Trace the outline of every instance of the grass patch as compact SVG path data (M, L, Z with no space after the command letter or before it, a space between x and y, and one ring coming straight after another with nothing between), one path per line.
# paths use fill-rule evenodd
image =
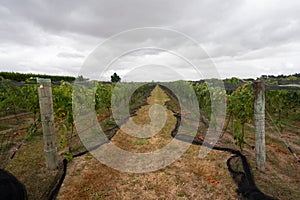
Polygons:
M43 140L42 136L37 135L27 143L23 145L21 149L17 153L12 161L10 161L6 169L19 179L25 186L27 190L29 199L39 199L43 194L43 193L47 191L54 180L56 175L58 171L57 170L51 171L46 168L43 145Z
M187 197L188 195L188 193L187 195L185 191L179 191L177 194L178 197Z
M300 141L294 141L294 145L295 144L300 146Z
M145 145L149 143L148 140L144 139L134 139L133 141L132 139L132 144L135 145Z
M3 131L8 129L12 127L6 124L0 123L0 131Z

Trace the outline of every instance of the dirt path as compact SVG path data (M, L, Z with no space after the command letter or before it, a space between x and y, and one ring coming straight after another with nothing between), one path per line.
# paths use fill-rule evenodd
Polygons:
M112 138L112 142L116 145L123 149L127 151L134 152L138 152L142 153L147 152L154 151L161 148L167 144L173 139L170 133L174 128L176 124L176 119L173 115L173 113L164 106L164 103L169 100L169 99L162 89L157 86L152 92L150 97L147 98L148 105L142 107L136 112L136 116L132 117L132 121L141 126L150 123L149 110L154 107L152 114L161 118L166 118L165 126L160 128L159 124L154 122L153 126L154 128L151 130L143 130L149 134L156 133L153 137L150 137L146 139L141 138L133 137L127 134L127 132L121 131L125 129L123 129L117 132L117 134ZM128 131L132 131L133 129L132 125L128 123L124 125ZM156 118L152 121L161 122L162 120ZM160 131L155 130L156 126ZM160 112L159 114L155 112ZM160 107L156 105L162 106Z
M238 199L236 192L237 186L233 181L227 169L226 161L230 155L228 153L212 151L208 156L200 160L198 156L200 147L192 145L179 159L165 168L154 172L137 174L120 172L102 164L89 154L76 158L69 164L66 178L63 184L57 199L227 199ZM166 115L158 115L166 118L166 123L159 132L152 137L142 139L133 137L120 130L112 140L114 144L127 151L136 152L147 152L162 148L164 146L172 140L170 133L174 128L176 120L172 112L165 107L164 103L168 101L168 97L161 88L156 87L147 100L149 104L140 108L132 119L136 124L143 125L150 123L149 110L155 108L153 105L157 104L159 109L152 110L152 114L154 115L163 111Z

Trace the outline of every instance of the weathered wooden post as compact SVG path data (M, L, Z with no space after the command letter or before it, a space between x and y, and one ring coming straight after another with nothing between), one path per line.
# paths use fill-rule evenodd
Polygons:
M48 169L52 170L57 168L58 166L58 162L57 151L55 135L54 121L53 108L52 95L51 80L49 79L45 79L37 78L38 85L39 103L40 107L41 119L43 131L44 145L44 149L46 161L46 165Z
M254 95L254 106L255 126L255 141L256 159L257 169L263 171L265 170L266 155L265 148L265 86L263 81L258 80L253 83Z

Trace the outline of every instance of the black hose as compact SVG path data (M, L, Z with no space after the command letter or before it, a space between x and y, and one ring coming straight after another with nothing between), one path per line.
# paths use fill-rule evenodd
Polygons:
M238 191L237 189L238 194L241 194L245 199L252 200L276 200L276 198L270 196L265 194L259 190L255 183L253 176L251 172L251 168L248 162L246 157L238 150L223 147L215 146L212 145L196 138L192 138L192 136L190 136L182 134L176 134L178 133L178 129L180 125L181 120L181 116L177 114L174 114L177 120L175 128L172 130L171 135L172 137L182 141L188 142L192 141L191 143L195 145L203 145L214 150L225 151L235 155L230 157L227 161L227 165L228 169L231 174L232 178L234 179L238 186ZM242 163L243 170L242 172L238 171L236 171L232 168L231 161L231 160L235 158L237 158L241 159Z
M45 200L55 200L58 194L62 184L65 178L67 171L67 164L68 162L65 158L62 162L62 165L60 165L59 170L62 170L62 172L59 172L55 179L55 180L52 185L51 185L49 190L44 193L40 199Z

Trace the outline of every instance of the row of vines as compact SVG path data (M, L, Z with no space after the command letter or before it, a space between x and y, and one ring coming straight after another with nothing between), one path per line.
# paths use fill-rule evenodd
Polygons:
M201 83L191 82L190 84L195 92L198 101L201 114L201 121L208 126L209 122L215 118L212 114L211 97L216 98L226 98L226 105L227 121L233 120L233 131L236 143L241 149L245 142L244 138L245 132L245 124L253 122L254 118L253 107L254 97L253 93L252 82L246 82L242 84L234 91L228 91L224 95L224 88L216 87L209 88L207 83L203 82ZM144 93L150 93L149 90L154 88L154 84L150 87L144 84L140 84L133 85L124 83L120 85L110 84L96 83L95 99L94 106L100 119L107 118L114 124L112 117L107 117L112 115L111 106L111 102L119 102L117 110L124 110L126 105L133 105L138 108L138 104L145 95ZM5 79L0 79L0 115L3 116L25 112L31 112L35 124L39 116L39 107L37 87L35 84L26 84L22 86L17 86L9 80ZM274 90L268 90L266 93L266 110L275 120L280 129L282 124L291 119L299 117L300 99L300 91ZM58 85L53 85L52 89L53 93L53 103L56 126L63 133L70 130L72 135L74 131L74 122L72 108L72 101L73 85L67 82L62 82ZM134 94L135 98L131 98L132 92L132 87L141 88ZM67 145L65 137L62 141L63 146ZM82 93L83 98L90 95ZM172 85L176 87L176 81ZM224 125L227 129L228 123ZM182 85L178 83L178 88ZM111 92L114 87L114 93ZM83 92L87 92L85 89Z
M69 160L72 151L80 151L83 147L80 143L75 129L74 116L74 108L77 106L76 101L83 101L84 103L80 105L82 111L88 110L83 106L92 106L96 113L101 126L104 131L114 128L117 126L116 122L112 115L112 102L115 104L114 109L123 111L126 105L128 105L129 115L133 114L139 107L145 104L147 95L148 97L156 84L149 83L145 84L139 83L140 84L117 83L110 84L97 82L90 82L88 88L83 81L83 83L78 82L78 83L73 84L63 81L58 84L52 84L52 92L55 126L58 132L57 136L59 139L60 149L64 150L67 157ZM39 108L39 101L37 84L33 83L32 84L28 83L21 86L15 84L15 82L0 77L0 117L12 116L13 117L19 114L28 112L32 118L33 123L32 125L38 129L40 119ZM75 141L77 138L76 145L71 144L71 140ZM0 131L7 129L7 127L1 127ZM138 88L136 91L132 88ZM121 121L125 119L118 119Z
M232 131L237 145L242 149L243 145L246 143L245 138L245 125L254 123L254 101L253 86L252 81L248 81L241 84L236 90L232 91L226 91L226 105L227 121L225 124L224 129L227 130L230 120L233 124ZM272 120L278 128L279 131L282 131L282 123L291 123L295 121L300 118L300 90L266 90L265 94L266 108L266 114L267 120ZM193 85L196 95L198 99L200 111L201 111L203 116L201 120L203 120L207 125L207 121L211 120L211 100L210 96L213 91L209 91L206 83L190 83ZM216 87L212 89L214 90L219 91L221 89Z

